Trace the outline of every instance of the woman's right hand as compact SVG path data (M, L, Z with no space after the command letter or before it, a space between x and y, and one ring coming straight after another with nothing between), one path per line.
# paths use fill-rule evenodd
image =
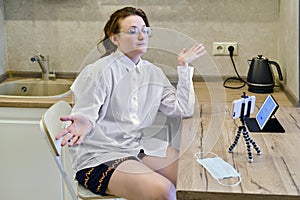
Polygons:
M205 44L200 43L196 43L188 50L187 51L184 47L181 51L178 56L178 66L188 66L189 64L190 63L206 53L206 51L204 45Z
M86 118L82 116L65 116L60 118L61 121L70 121L71 123L68 127L56 135L55 139L57 140L61 138L63 138L61 145L62 146L66 145L68 143L69 148L75 144L77 145L81 144L86 135L93 129L93 126L91 122Z

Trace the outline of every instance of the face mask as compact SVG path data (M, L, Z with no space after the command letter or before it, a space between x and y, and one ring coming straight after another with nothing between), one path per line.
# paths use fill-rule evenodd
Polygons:
M213 178L217 180L219 184L226 186L234 186L238 185L241 181L241 174L237 172L235 168L233 168L230 164L226 162L221 158L217 156L218 155L211 153L216 157L210 158L201 158L200 155L204 153L199 152L195 154L196 160L199 164L200 164L211 174ZM225 184L220 181L223 179L236 178L234 177L238 177L238 182L234 184L230 185Z

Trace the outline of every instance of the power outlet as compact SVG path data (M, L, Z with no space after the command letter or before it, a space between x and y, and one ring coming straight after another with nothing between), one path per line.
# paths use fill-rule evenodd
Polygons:
M228 47L233 46L234 48L233 55L236 56L238 55L238 43L236 42L213 42L213 55L216 56L228 56L230 52L228 51Z

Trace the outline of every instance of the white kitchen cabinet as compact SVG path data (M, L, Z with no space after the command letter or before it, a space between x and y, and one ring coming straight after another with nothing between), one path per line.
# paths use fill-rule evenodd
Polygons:
M55 163L49 151L47 144L41 134L39 127L39 120L46 109L38 108L16 108L0 107L0 128L1 132L0 141L0 157L1 161L0 174L1 179L0 184L0 199L7 200L56 200L60 199L60 183L59 172Z

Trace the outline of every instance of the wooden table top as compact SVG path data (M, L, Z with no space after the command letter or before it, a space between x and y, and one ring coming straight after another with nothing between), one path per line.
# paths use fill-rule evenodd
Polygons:
M277 87L272 94L280 106L279 110L275 114L280 123L285 129L285 133L249 133L250 137L253 138L262 151L262 155L257 155L255 150L252 148L254 163L248 162L248 156L245 142L242 136L232 153L228 153L228 149L233 142L240 124L239 119L235 120L231 119L231 108L233 99L239 99L243 91L247 92L247 95L254 95L257 99L253 118L268 94L256 94L248 92L246 87L238 90L226 89L222 88L222 83L212 83L196 82L195 86L198 103L196 106L194 117L183 120L180 151L179 168L177 184L177 199L237 199L241 198L246 199L300 199L300 124L300 108L293 107L284 94ZM222 186L199 164L195 160L194 154L199 151L215 153L223 159L235 167L242 176L242 180L240 184L234 187ZM215 94L218 98L213 100L210 94ZM225 98L221 97L225 93Z

